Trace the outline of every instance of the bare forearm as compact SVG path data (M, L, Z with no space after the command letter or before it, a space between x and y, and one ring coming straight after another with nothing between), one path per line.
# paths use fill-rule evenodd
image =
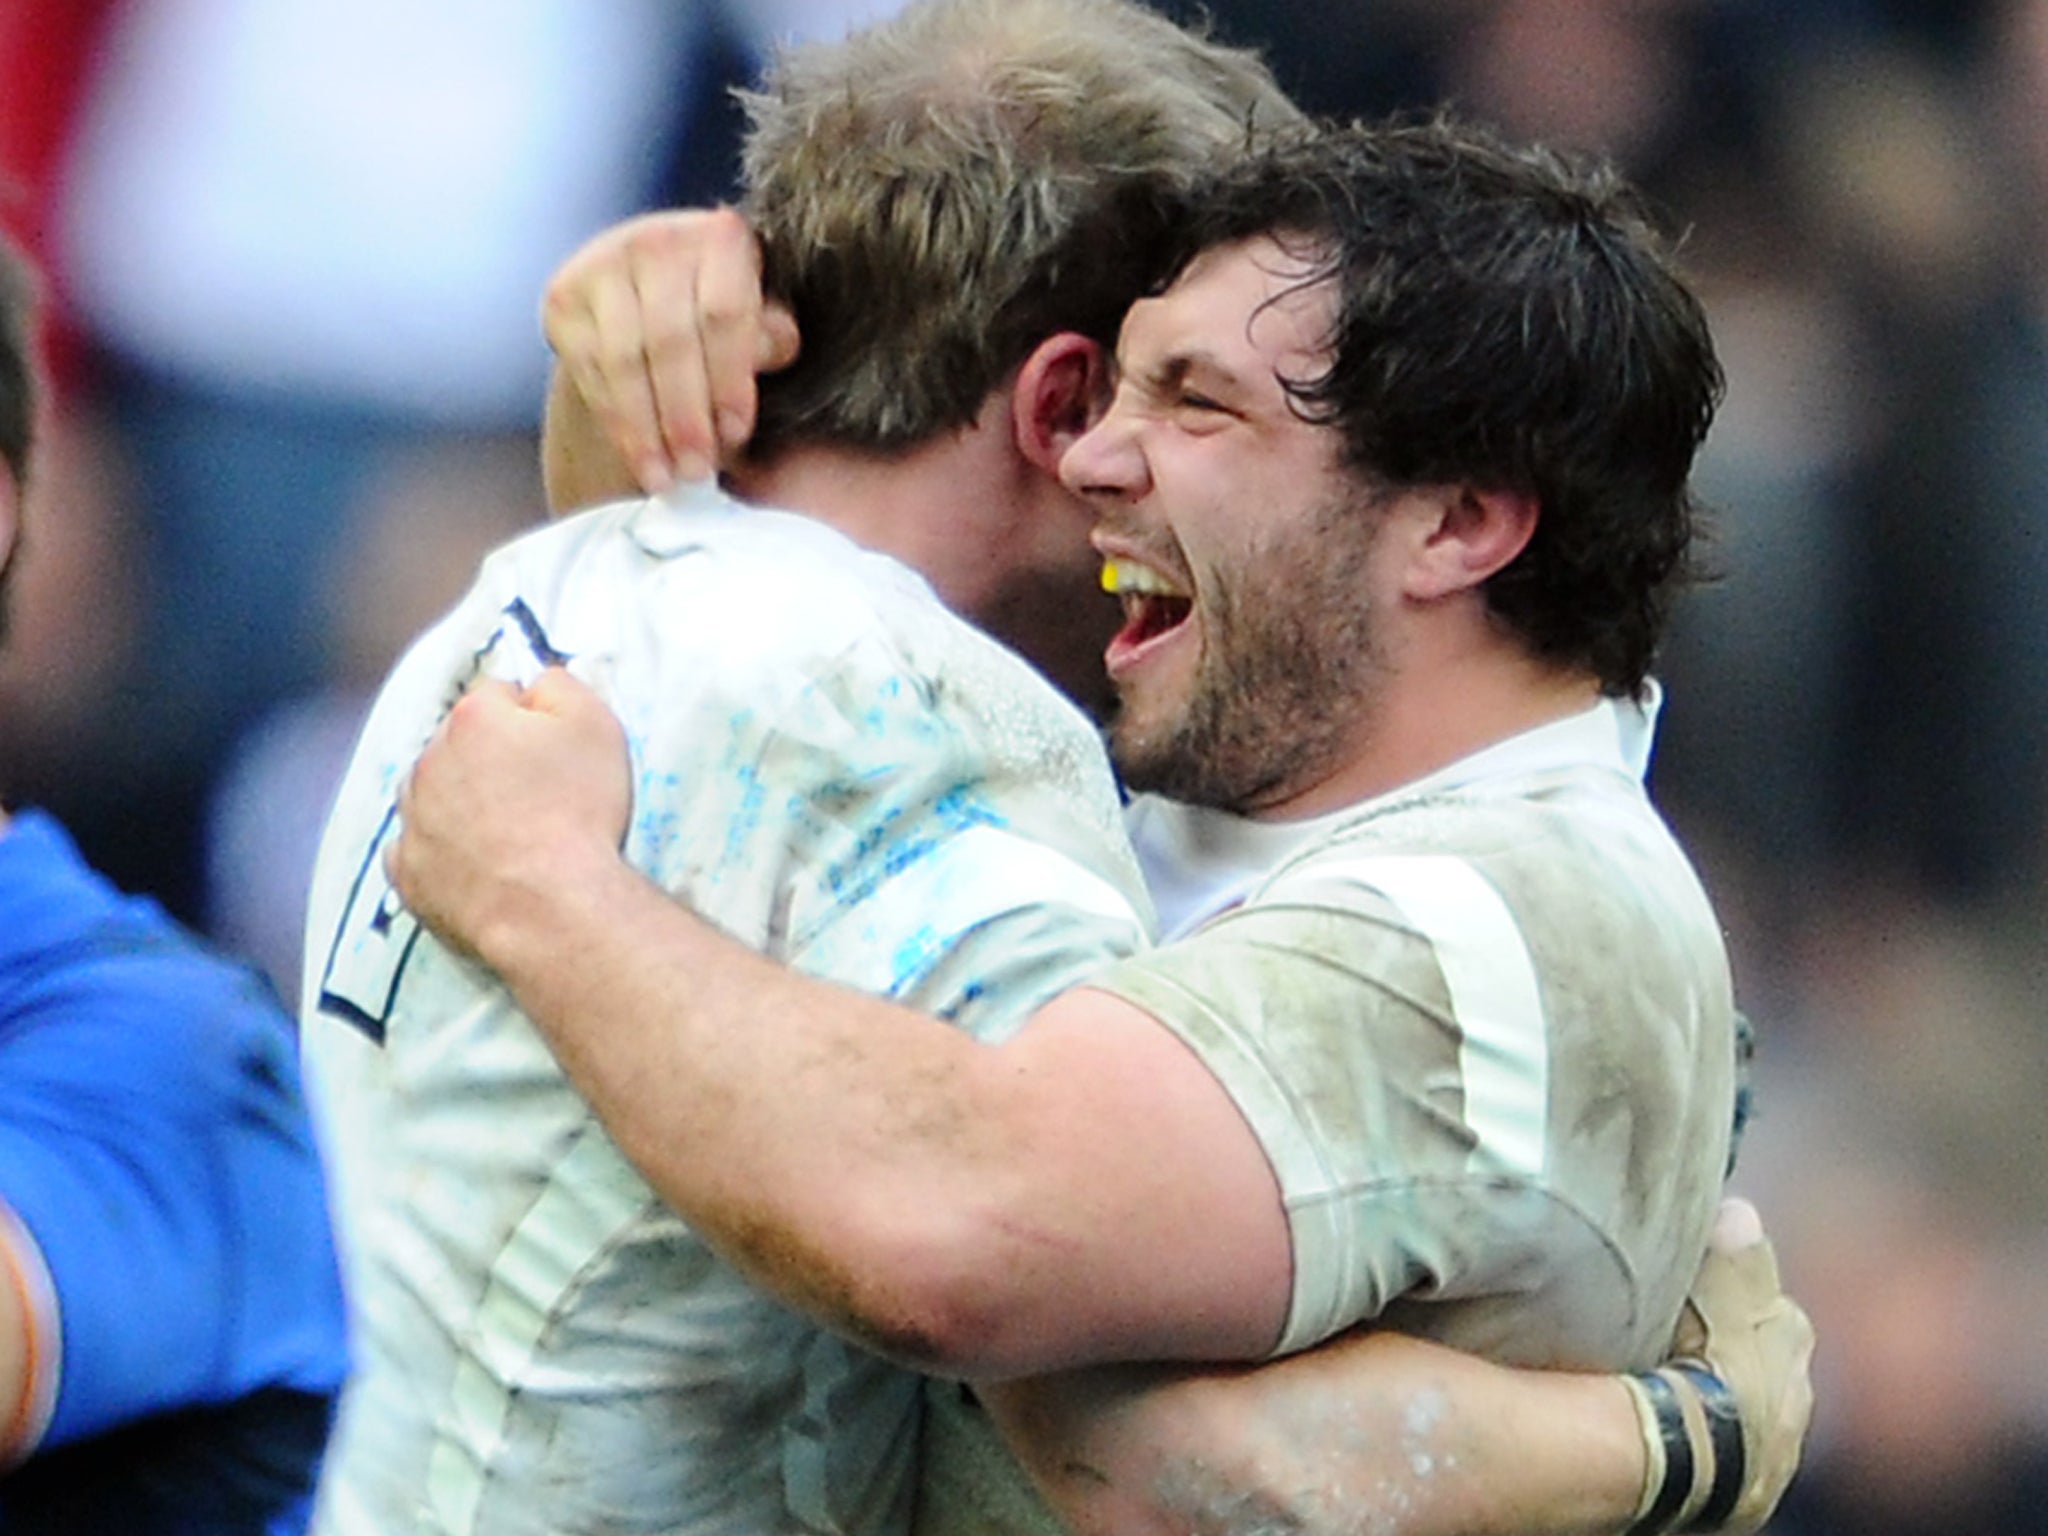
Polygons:
M987 1389L999 1425L1057 1511L1080 1536L1235 1532L1250 1529L1375 1536L1589 1536L1626 1529L1637 1508L1644 1480L1644 1448L1627 1391L1615 1377L1515 1371L1397 1334L1357 1334L1314 1352L1259 1369L1176 1373L1146 1368L1100 1370Z
M1149 1019L1067 1021L1061 1001L1006 1047L984 1046L909 1008L799 976L715 932L615 858L597 867L559 870L525 902L506 902L477 947L511 987L629 1157L703 1236L757 1282L856 1340L924 1369L987 1379L1119 1358L1258 1355L1277 1337L1289 1283L1284 1217L1266 1164L1215 1080ZM1245 1144L1198 1182L1173 1175L1187 1160L1144 1139L1154 1134L1205 1148L1227 1133ZM1154 1170L1135 1190L1104 1169Z
M596 421L586 401L574 387L567 372L558 368L551 381L542 440L543 482L551 514L561 516L608 501L641 495L641 490L625 460Z
M1264 1153L1222 1085L1178 1039L1132 1004L1082 987L1058 996L1002 1045L986 1045L922 1012L798 975L717 933L628 866L619 854L631 797L622 732L590 689L553 668L522 693L484 681L455 703L400 796L404 830L390 861L397 890L422 923L477 954L504 978L628 1155L703 1237L759 1282L841 1331L933 1371L981 1377L1032 1374L1114 1359L1256 1358L1277 1340L1290 1294L1287 1218ZM1070 937L1047 937L1040 907L1024 903L957 916L939 943L955 975L918 994L943 1000L974 976L982 1022L1001 1024L1081 959L1114 952L1133 932L1119 914L1105 931L1077 914ZM897 954L903 936L861 932L844 940L847 967ZM971 857L965 844L928 857Z
M970 1194L931 1187L945 1165L915 1160L911 1139L891 1132L932 1115L903 1097L943 1104L959 1096L947 1082L948 1064L971 1047L936 1024L885 1003L794 975L719 934L619 860L568 873L478 938L482 957L504 978L623 1150L662 1195L733 1262L798 1306L875 1347L919 1363L930 1353L909 1300L888 1295L888 1275L916 1263L884 1252L887 1242L918 1243L933 1217Z

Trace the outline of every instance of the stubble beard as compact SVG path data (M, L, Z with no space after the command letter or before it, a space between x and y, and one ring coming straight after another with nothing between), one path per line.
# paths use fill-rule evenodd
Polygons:
M1211 579L1204 617L1204 644L1188 699L1173 716L1150 724L1121 711L1111 724L1111 752L1128 789L1237 813L1254 812L1292 798L1329 776L1367 735L1384 667L1366 587L1366 562L1378 519L1354 502L1325 509L1290 553L1270 552L1234 580Z

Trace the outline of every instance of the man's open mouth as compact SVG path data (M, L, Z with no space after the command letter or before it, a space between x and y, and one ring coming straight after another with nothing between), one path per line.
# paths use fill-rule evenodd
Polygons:
M1192 599L1176 590L1163 576L1149 567L1130 561L1110 559L1103 563L1101 581L1104 590L1117 597L1123 606L1125 624L1110 644L1112 652L1128 652L1179 626L1191 615Z

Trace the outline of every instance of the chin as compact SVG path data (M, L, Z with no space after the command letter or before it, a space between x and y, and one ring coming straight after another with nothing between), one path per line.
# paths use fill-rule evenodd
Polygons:
M1111 716L1108 733L1110 755L1125 786L1133 791L1168 792L1179 778L1176 733L1155 723L1150 725L1133 717L1125 702Z

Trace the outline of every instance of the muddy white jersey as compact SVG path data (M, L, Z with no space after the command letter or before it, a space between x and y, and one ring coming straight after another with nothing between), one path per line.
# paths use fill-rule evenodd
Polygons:
M1227 837L1165 826L1206 815L1154 805L1140 846L1200 851L1213 876L1205 922L1158 950L1122 963L1094 984L1138 1004L1181 1036L1225 1086L1261 1139L1287 1205L1293 1239L1295 1296L1282 1350L1301 1349L1367 1318L1517 1363L1609 1369L1650 1364L1662 1356L1720 1196L1732 1132L1736 1056L1731 980L1720 927L1689 861L1644 792L1651 715L1628 702L1611 700L1496 745L1380 798L1304 826L1292 847L1261 845L1269 867L1250 875Z
M332 1164L358 1359L321 1495L317 1527L329 1533L898 1532L909 1517L919 1408L916 1382L757 1294L705 1248L626 1163L500 983L420 929L384 883L401 781L450 704L481 675L521 680L558 663L598 688L624 723L634 763L630 861L732 935L802 971L901 1000L991 1039L1012 1031L1037 1004L1144 942L1150 912L1122 830L1114 784L1092 726L1020 661L946 612L919 578L809 519L741 507L705 486L566 519L499 550L466 598L403 659L378 700L340 792L313 877L303 1006L308 1065Z
M1264 1146L1286 1202L1294 1243L1294 1299L1283 1350L1301 1349L1362 1319L1446 1340L1506 1361L1609 1368L1648 1365L1662 1354L1717 1204L1730 1133L1735 1057L1729 978L1719 929L1691 868L1643 792L1657 700L1611 701L1491 746L1383 797L1304 822L1259 822L1145 796L1128 820L1170 941L1092 982L1135 1002L1180 1034L1231 1093ZM964 1388L932 1382L917 1536L1057 1536L1061 1529Z

